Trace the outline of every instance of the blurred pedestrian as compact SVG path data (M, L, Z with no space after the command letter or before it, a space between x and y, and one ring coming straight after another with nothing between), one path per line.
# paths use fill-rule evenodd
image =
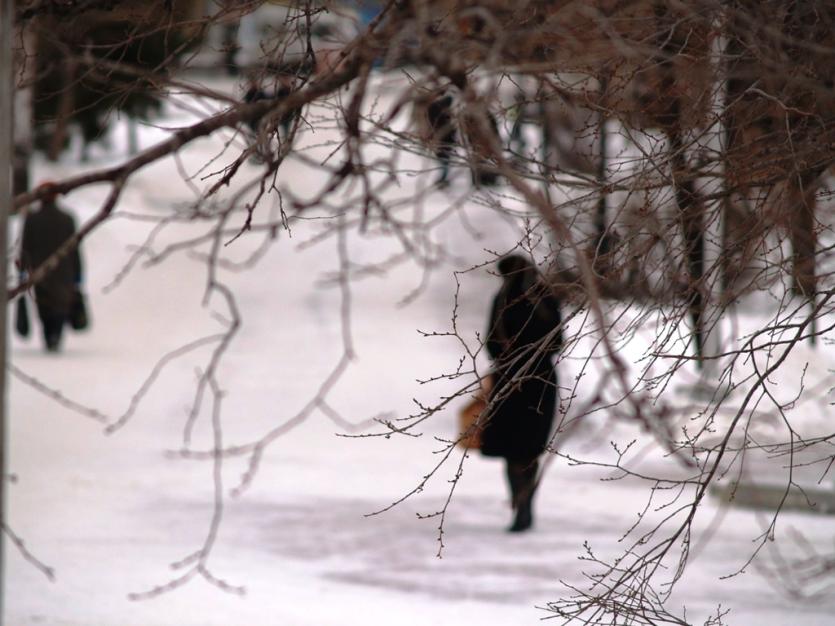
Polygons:
M276 89L274 98L279 103L294 91L294 82L291 76L284 74L279 76L278 85ZM294 121L300 116L301 110L296 108L284 113L279 122L282 129L282 139L285 140L289 137Z
M493 150L501 147L501 139L498 124L495 116L489 111L485 110L483 121L487 121L485 126L477 113L468 110L462 117L462 128L470 153L471 177L474 187L495 186L499 181L499 176L492 156Z
M508 531L517 532L528 530L533 524L532 502L538 481L539 458L549 442L557 400L557 377L551 359L562 347L561 319L558 302L533 264L522 255L509 255L499 261L497 268L503 282L493 302L486 338L486 349L493 362L492 387L489 397L489 411L481 437L481 452L486 456L504 458L515 518Z
M265 143L268 147L269 143L268 138L261 137L262 132L261 123L263 115L250 118L246 123L251 133L251 143L256 146L255 152L250 158L257 162L263 162L265 153ZM250 104L269 99L268 95L256 78L250 78L248 84L247 89L243 97L243 103Z
M431 135L431 142L434 146L434 150L436 158L441 167L441 174L436 184L442 187L447 186L451 159L457 140L457 134L452 112L453 97L449 91L442 91L429 104L426 111Z
M42 329L46 349L53 353L60 349L64 325L70 321L75 327L78 323L72 319L74 308L83 303L81 290L82 278L82 266L78 246L74 246L61 257L42 279L34 285L35 299ZM54 184L44 183L38 188L44 191L39 209L27 215L23 228L21 260L21 269L25 276L38 268L58 251L66 241L76 234L75 220L68 212L57 205Z
M257 78L250 78L247 89L243 97L243 102L247 104L267 100L271 100L277 104L293 92L294 88L292 77L281 74L278 79L278 83L274 90L266 90ZM264 121L267 116L263 115L250 119L247 123L253 135L253 142L257 143L257 155L262 160L266 160L270 149L272 133L264 125ZM280 118L279 123L281 130L278 136L279 141L287 141L290 135L293 123L300 116L301 110L297 108L285 112Z

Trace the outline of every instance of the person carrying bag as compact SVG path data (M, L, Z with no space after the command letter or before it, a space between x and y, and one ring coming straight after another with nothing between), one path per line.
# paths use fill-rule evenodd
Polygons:
M78 246L73 246L34 286L34 295L46 349L50 352L56 352L60 349L64 325L68 323L75 331L89 327L89 317L81 286L83 273ZM30 274L54 256L76 233L75 221L67 211L57 205L55 186L51 183L44 183L38 189L41 193L42 201L38 210L27 215L23 228L21 251L21 270Z
M544 452L550 437L558 397L556 372L551 358L562 349L562 322L558 302L532 263L521 255L511 255L502 258L496 267L504 282L494 299L487 331L485 347L493 363L492 387L488 395L488 413L482 419L480 450L484 456L504 458L514 517L509 532L522 532L533 525L533 498L538 482L539 456Z

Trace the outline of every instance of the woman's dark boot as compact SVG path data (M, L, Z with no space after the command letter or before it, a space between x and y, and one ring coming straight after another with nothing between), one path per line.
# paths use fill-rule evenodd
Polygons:
M517 508L515 518L512 524L508 529L508 532L522 532L531 528L533 523L532 511L530 499Z
M520 532L530 529L533 523L532 504L536 483L538 464L536 460L531 462L519 463L507 463L507 475L511 490L513 508L515 512L515 517L512 525L508 528L508 532Z

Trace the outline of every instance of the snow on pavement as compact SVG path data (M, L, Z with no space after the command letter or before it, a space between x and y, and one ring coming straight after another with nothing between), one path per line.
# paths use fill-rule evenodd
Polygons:
M418 518L442 508L455 466L444 467L423 492L388 512L370 516L410 491L435 463L442 439L455 433L452 410L427 423L422 437L354 438L317 412L267 449L254 483L238 498L228 499L221 531L209 563L213 574L248 591L242 596L224 593L200 580L151 600L129 601L127 595L167 582L178 573L168 567L202 546L212 514L211 464L174 458L165 453L180 447L187 408L193 397L196 369L206 362L206 348L170 363L126 426L109 437L98 422L68 410L15 379L10 378L11 468L18 480L10 492L10 523L34 554L56 570L52 583L10 547L5 611L10 625L138 626L291 625L498 625L535 623L547 614L540 609L561 595L560 580L579 585L589 565L577 559L588 541L601 556L617 556L622 534L646 503L646 488L633 481L600 482L605 472L553 462L538 495L535 531L518 537L503 532L510 519L500 462L470 457L446 518L442 558L438 558L437 518ZM202 307L205 267L191 256L176 253L159 266L138 266L114 289L104 292L151 227L127 214L161 215L190 196L172 160L145 169L129 186L116 218L95 232L84 247L93 324L89 334L68 336L64 353L56 357L43 354L36 339L13 341L12 364L70 397L112 415L120 415L159 357L183 344L220 331L211 311L224 312L219 302ZM291 238L284 231L253 270L223 276L235 290L245 323L223 364L225 442L244 443L301 410L342 354L338 290L319 281L337 267L335 240L304 248L298 245L321 230L317 222L295 222ZM460 220L448 220L432 235L455 250L457 259L442 262L418 297L405 307L399 304L421 281L421 269L410 264L357 283L353 290L353 335L357 357L334 390L332 401L346 419L357 423L381 413L403 416L414 412L413 397L429 402L456 388L452 383L421 385L415 381L455 367L462 350L453 338L424 337L417 331L448 331L455 284L452 272L491 258L483 251L512 245L513 234L502 217L471 203L466 208L479 238ZM742 567L763 522L762 513L722 509L711 499L695 525L703 532L716 514L725 515L723 525L693 561L674 598L698 624L719 605L731 609L728 624L830 624L835 601L794 602L772 589L754 569L726 581L719 578ZM474 346L497 280L484 269L461 275L458 325ZM779 523L800 530L814 545L831 546L831 524L827 518L786 512ZM396 251L389 239L353 236L349 242L353 258L368 262ZM297 194L312 193L321 182L296 160L283 164L281 176ZM106 191L101 187L76 192L64 200L80 217L89 216ZM191 172L218 150L219 140L204 140L182 152L182 161ZM588 428L582 436L600 436L598 449L574 442L582 453L606 455L606 439L633 437L631 429L620 427L612 431ZM57 166L37 162L34 179L55 178L80 169L67 158ZM246 468L246 459L231 459L223 466L225 487L235 487ZM466 195L465 175L461 172L450 191L429 196L434 211L451 197ZM262 241L257 233L243 237L225 252L241 260ZM210 432L204 415L195 432L195 449L208 444ZM141 135L144 146L165 135L164 128L146 128ZM200 232L200 225L174 227L164 239ZM188 116L169 106L166 124L186 123ZM405 162L419 167L432 164L410 155ZM563 382L573 375L569 361L561 372ZM431 174L414 176L413 184L426 184ZM390 192L408 198L409 186ZM98 165L114 158L99 152ZM322 133L305 141L325 141Z

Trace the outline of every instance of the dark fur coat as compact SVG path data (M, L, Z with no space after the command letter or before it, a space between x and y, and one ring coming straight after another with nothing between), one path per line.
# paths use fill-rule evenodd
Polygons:
M482 434L482 453L487 456L503 457L514 462L531 461L541 454L548 443L558 397L556 373L552 363L552 356L561 349L562 341L561 318L557 301L539 279L538 274L532 265L523 265L520 269L505 276L503 285L494 299L487 333L486 348L493 362L493 387L489 398L492 406Z

